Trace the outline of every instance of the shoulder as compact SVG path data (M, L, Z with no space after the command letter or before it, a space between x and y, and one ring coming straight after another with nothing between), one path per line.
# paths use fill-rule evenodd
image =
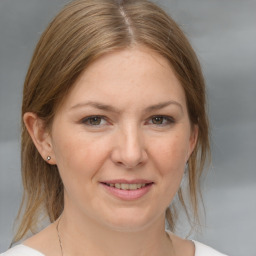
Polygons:
M1 254L0 255L1 256L44 256L43 254L27 246L21 244L21 245L14 246L14 247Z
M221 253L208 246L201 243L193 240L194 241L183 239L175 235L171 232L170 231L166 231L169 235L171 239L173 242L173 244L177 253L177 255L206 256L228 256L226 255Z
M228 256L226 255L221 253L208 246L196 241L193 241L195 245L195 256Z

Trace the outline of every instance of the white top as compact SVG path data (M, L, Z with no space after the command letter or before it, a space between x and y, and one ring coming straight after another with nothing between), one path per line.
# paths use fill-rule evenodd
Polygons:
M45 255L36 250L22 244L15 246L4 253L0 254L0 256L45 256Z
M196 241L193 241L195 245L195 256L228 256L226 255L221 253L208 246Z
M45 255L36 250L29 247L21 244L22 245L18 245L10 249L4 253L0 254L0 256L45 256ZM193 241L195 245L195 256L228 256L223 254L222 254L211 248L203 244L196 241Z

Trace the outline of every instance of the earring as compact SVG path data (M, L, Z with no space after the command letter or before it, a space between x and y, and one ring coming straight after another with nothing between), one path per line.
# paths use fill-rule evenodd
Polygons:
M51 156L47 156L47 161L50 161L51 160Z

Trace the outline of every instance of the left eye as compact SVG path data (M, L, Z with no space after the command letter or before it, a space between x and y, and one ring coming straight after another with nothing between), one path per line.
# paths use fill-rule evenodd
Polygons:
M94 126L98 126L103 124L105 124L103 123L107 121L101 116L90 116L92 117L88 117L82 120L82 124L83 123L87 125Z
M167 125L173 123L174 123L174 119L170 117L166 116L156 116L152 117L150 121L151 121L152 124L157 125Z

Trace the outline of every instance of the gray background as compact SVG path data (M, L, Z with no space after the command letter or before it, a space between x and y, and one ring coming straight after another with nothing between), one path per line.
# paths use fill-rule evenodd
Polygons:
M256 81L255 77L256 69L256 0L165 0L159 1L181 26L191 41L200 59L207 82L212 134L213 163L205 181L204 190L204 197L207 216L203 233L193 237L230 255L237 256L241 255L256 256L256 128ZM56 14L60 7L67 1L63 0L0 0L0 169L0 251L5 250L9 245L12 235L12 224L17 211L21 195L21 189L19 155L19 130L21 95L23 82L32 53L39 36L52 17Z

